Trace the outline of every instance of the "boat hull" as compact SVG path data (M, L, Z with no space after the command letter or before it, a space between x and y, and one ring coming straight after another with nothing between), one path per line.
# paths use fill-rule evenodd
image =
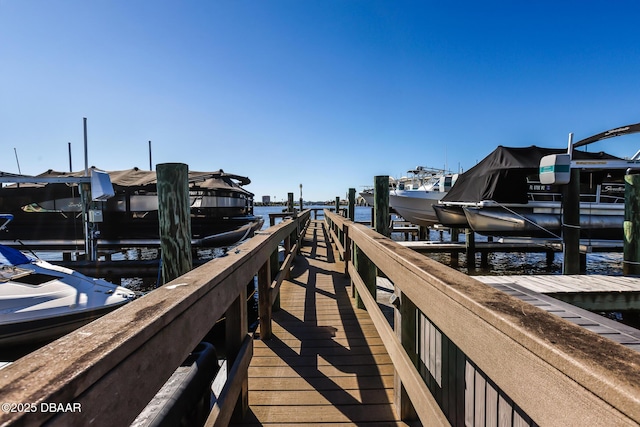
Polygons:
M509 236L547 238L562 238L562 214L559 204L555 207L534 208L530 203L529 206L464 207L464 212L470 227L478 234L493 236ZM581 205L580 214L580 237L584 239L623 240L624 205L600 206Z
M95 309L72 313L54 317L48 317L37 319L5 324L0 324L0 348L12 348L18 346L35 344L52 341L75 330L124 305L126 302L119 303Z
M389 204L396 212L406 220L416 225L429 227L437 223L438 219L434 210L433 205L438 203L439 200L446 195L446 192L419 190L397 190L390 193L389 198Z
M21 345L53 340L127 303L136 297L135 292L104 280L90 277L76 271L40 260L31 260L15 249L0 247L0 277L2 281L0 288L0 349Z
M433 208L438 219L438 223L446 227L455 228L469 228L469 224L463 208L459 206L436 204Z

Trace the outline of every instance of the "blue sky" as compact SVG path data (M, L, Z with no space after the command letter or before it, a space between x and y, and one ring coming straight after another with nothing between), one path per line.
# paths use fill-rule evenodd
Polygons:
M468 169L499 145L565 147L569 131L578 140L614 127L640 122L640 32L636 21L640 13L639 1L492 1L234 0L203 1L37 0L0 0L0 171L17 173L16 151L22 174L37 174L49 169L68 170L68 142L72 144L73 170L83 169L83 116L88 120L89 164L108 170L149 167L148 140L152 141L153 163L184 162L193 170L223 170L252 178L249 191L281 200L293 191L297 200L301 183L305 200L329 200L373 183L374 175L400 176L417 165ZM640 138L632 134L591 147L628 157L640 147Z

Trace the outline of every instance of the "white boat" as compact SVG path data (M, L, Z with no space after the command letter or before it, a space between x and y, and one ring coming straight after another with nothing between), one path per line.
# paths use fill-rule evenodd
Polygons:
M456 181L458 174L448 173L442 169L428 168L419 166L414 169L408 171L406 176L396 179L390 178L389 191L389 204L391 209L405 220L417 225L430 226L438 222L432 205L444 197ZM373 189L366 189L359 194L370 206L374 206L374 194Z
M91 278L73 270L51 264L45 261L32 258L13 248L0 245L0 349L25 344L30 344L52 340L65 334L123 305L136 297L134 292L101 279Z
M374 207L374 187L364 188L359 194L366 203L368 205ZM399 185L401 181L399 181L392 177L389 177L389 192L393 191Z
M541 184L539 178L539 164L542 157L551 154L563 154L568 150L548 149L533 146L524 148L499 147L483 160L460 177L456 186L435 208L440 224L455 228L469 227L479 234L493 236L510 236L560 239L562 232L562 188L557 185ZM640 169L640 152L627 160L601 152L591 153L575 149L602 139L640 131L640 123L607 131L571 145L572 157L570 169L580 169L580 223L581 239L623 240L624 204L624 176L629 169Z
M431 226L439 221L432 206L435 204L447 194L458 178L458 174L447 173L443 170L429 169L421 167L408 171L409 179L395 189L390 190L389 201L390 206L402 217L413 224L421 226Z

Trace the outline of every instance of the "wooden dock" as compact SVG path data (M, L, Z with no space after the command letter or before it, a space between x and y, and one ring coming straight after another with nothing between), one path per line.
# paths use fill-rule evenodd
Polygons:
M226 255L201 266L113 312L1 369L0 381L3 401L16 403L16 409L0 413L0 426L39 425L64 426L97 426L130 425L166 385L221 318L225 319L224 353L227 369L204 378L203 397L189 397L179 409L170 398L163 408L200 419L184 425L239 426L329 425L333 426L474 425L537 426L640 425L640 354L635 347L608 338L571 315L559 315L526 292L516 293L518 285L488 285L406 248L368 228L326 210L324 222L310 221L309 210L261 232ZM260 327L254 334L247 329L247 284L258 284ZM393 287L393 323L380 307L378 277L384 276ZM81 412L49 411L49 405L80 405ZM220 385L211 397L211 382ZM285 259L278 262L282 247Z
M544 310L610 340L636 351L640 351L640 330L597 314L597 311L637 310L640 291L640 278L635 277L588 275L542 275L538 276L474 276L474 278L498 290Z
M636 311L640 310L640 277L628 276L593 275L506 275L502 276L473 276L474 278L494 287L504 285L514 287L539 294L549 295L556 299L590 311L597 312Z
M376 425L403 426L392 404L394 373L393 365L370 317L365 310L355 308L352 302L349 279L343 274L344 266L335 256L321 223L313 221L307 231L301 250L302 262L298 262L292 272L292 279L282 282L281 291L280 310L273 312L272 338L267 340L254 339L254 353L249 369L249 412L241 423L230 424L236 426L271 425L290 423L297 425L361 425L368 422Z

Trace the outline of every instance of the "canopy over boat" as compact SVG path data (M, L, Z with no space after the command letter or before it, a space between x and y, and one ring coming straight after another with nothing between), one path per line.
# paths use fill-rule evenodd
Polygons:
M92 167L89 175L85 171L65 172L49 170L35 177L0 173L0 182L12 183L0 187L0 212L13 215L14 220L8 230L3 230L1 243L13 247L18 239L33 247L74 248L80 241L95 237L101 246L155 246L159 244L159 228L156 172L136 168L114 171L105 171ZM192 244L206 246L225 245L235 236L241 238L260 228L264 220L253 215L253 194L242 187L251 182L249 178L226 173L222 170L211 172L189 171L188 182L190 199ZM99 214L89 221L92 230L85 230L84 218L91 216L81 214L85 209L79 185L96 172L109 176L111 197L98 197L100 204L91 208L90 214ZM247 233L246 224L251 224L251 230Z
M602 132L574 143L572 145L573 149L583 146L605 139L629 134L640 132L640 122L635 124L619 127Z
M211 172L207 172L189 171L189 186L204 189L232 189L253 196L253 194L241 187L250 184L251 180L247 177L226 173L222 170ZM114 187L129 188L142 188L157 185L157 176L155 171L150 171L142 170L136 167L130 169L114 171L105 171L99 168L91 167L94 169L108 173L111 181ZM85 171L69 172L64 172L52 170L48 170L32 178L79 178L85 175ZM39 182L41 183L20 183L20 188L31 187L43 187L50 184ZM8 179L24 177L25 176L0 172L0 176Z
M551 149L534 146L517 148L511 147L498 146L495 150L476 165L458 177L458 180L441 202L479 202L485 200L492 200L503 203L527 203L527 197L528 187L527 176L538 173L541 158L547 155L566 153L566 149ZM573 160L623 160L603 152L591 153L577 150L573 150Z

